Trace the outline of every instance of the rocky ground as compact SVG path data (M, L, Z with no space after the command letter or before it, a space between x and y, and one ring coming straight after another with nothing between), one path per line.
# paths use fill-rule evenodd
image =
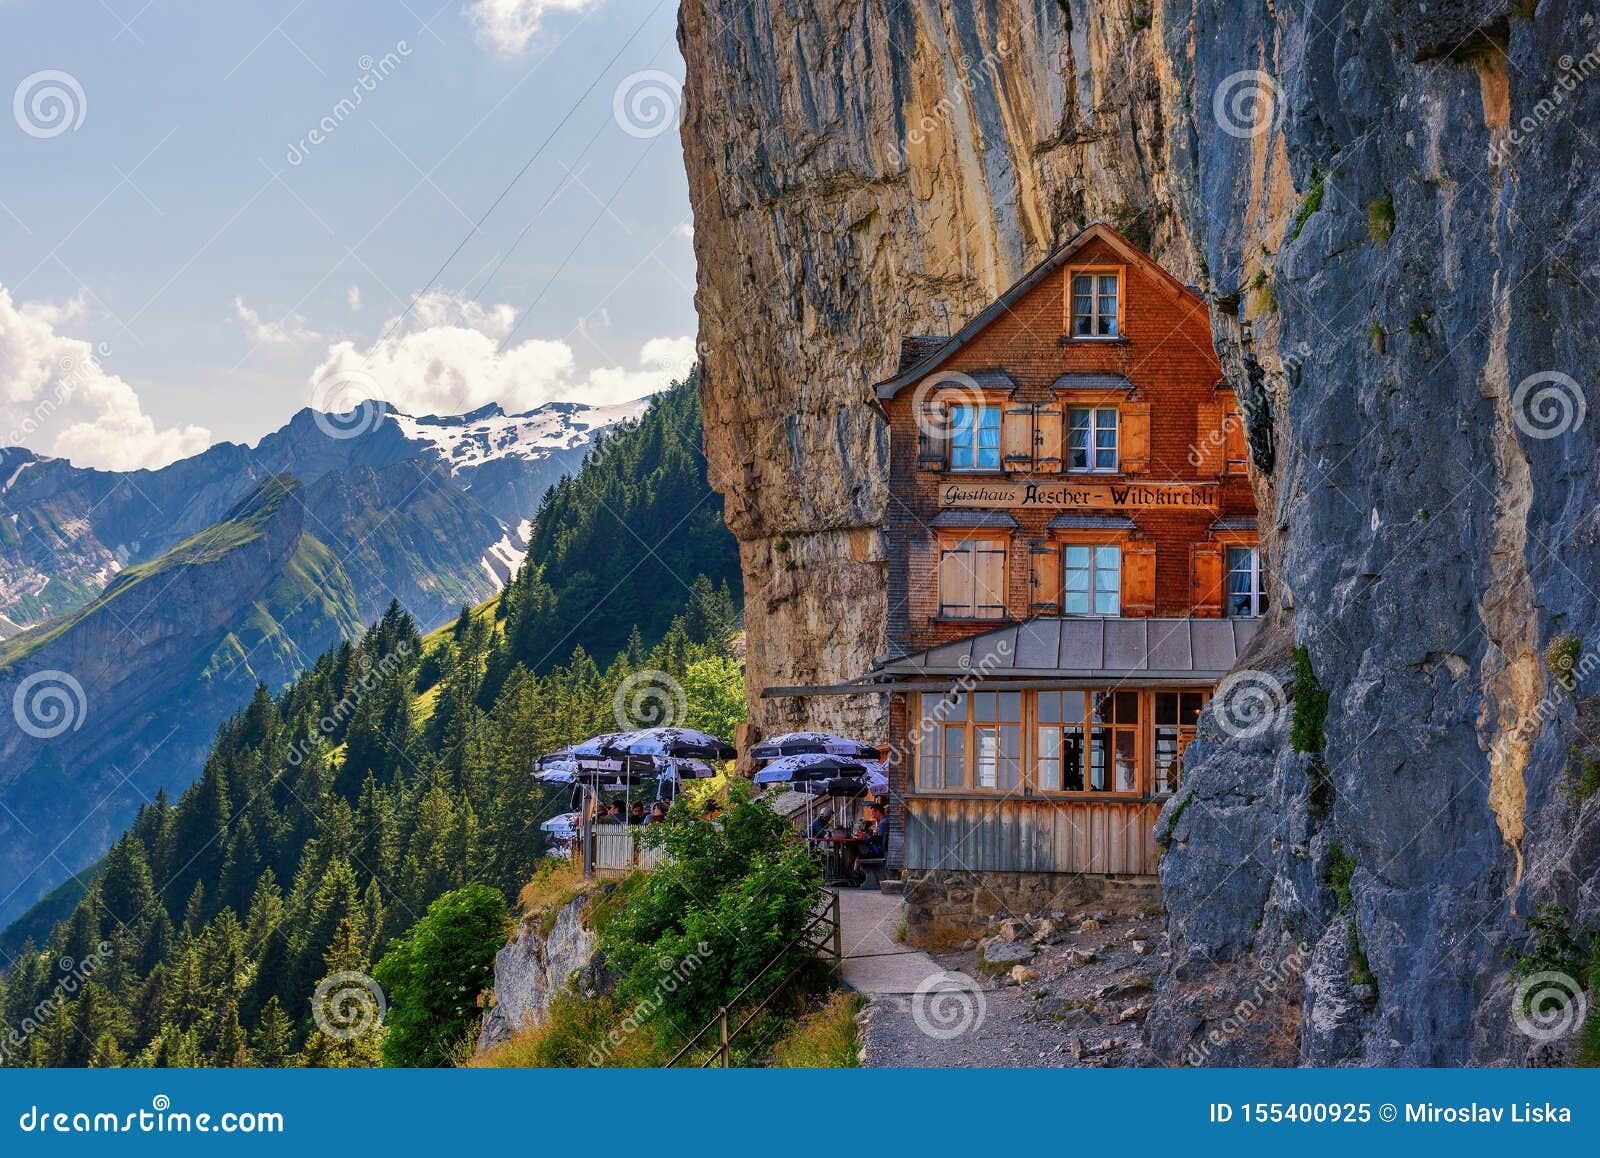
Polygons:
M868 1066L1133 1066L1157 1064L1143 1043L1141 1031L1167 951L1160 915L1133 916L1092 913L1005 918L993 922L983 938L970 941L957 952L933 955L950 980L940 991L875 995L862 1017L864 1061Z

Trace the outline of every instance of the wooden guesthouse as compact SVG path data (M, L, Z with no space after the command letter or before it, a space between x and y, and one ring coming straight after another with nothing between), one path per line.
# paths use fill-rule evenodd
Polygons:
M1181 783L1183 753L1202 705L1247 643L1269 600L1238 404L1213 351L1207 308L1197 295L1111 228L1096 224L1077 234L950 338L905 338L898 373L874 389L892 435L888 524L890 654L855 685L888 693L892 752L890 869L903 869L915 913L955 922L1002 907L1041 909L1069 875L1149 877L1158 868L1153 826L1160 807Z

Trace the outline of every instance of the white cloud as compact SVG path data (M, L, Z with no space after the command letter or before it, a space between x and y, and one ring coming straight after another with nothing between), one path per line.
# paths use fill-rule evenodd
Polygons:
M531 338L498 349L516 322L515 308L505 304L482 306L436 290L419 300L404 324L385 323L386 336L362 350L349 340L334 343L310 379L313 402L329 393L318 386L348 380L369 383L372 392L408 414L460 414L495 401L511 412L522 412L554 399L602 404L630 400L665 388L671 379L684 376L695 357L692 337L655 338L643 344L635 365L580 369L571 347L565 341Z
M242 322L250 339L258 345L292 345L321 340L322 335L306 327L305 318L292 313L275 322L265 321L258 312L248 307L240 295L234 298L235 315Z
M58 306L42 303L14 303L9 292L0 285L0 446L22 445L36 451L71 460L75 465L120 470L158 467L204 450L212 441L209 430L193 425L161 429L144 413L137 394L123 379L106 371L101 360L109 349L56 333L56 324L83 315L82 303Z
M350 310L355 311L360 311L362 307L362 298L360 286L352 284L347 291L347 300Z
M579 12L597 6L600 0L475 0L468 9L468 15L481 40L503 54L514 55L524 52L540 30L544 17L550 12Z

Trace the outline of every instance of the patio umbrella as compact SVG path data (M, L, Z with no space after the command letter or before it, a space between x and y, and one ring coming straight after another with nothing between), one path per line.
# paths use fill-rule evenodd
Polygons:
M839 776L826 779L797 782L793 787L796 791L814 796L822 796L840 798L864 797L868 788L867 780L861 776Z
M673 727L660 727L617 736L603 746L604 754L613 759L626 759L630 757L650 757L697 758L705 760L732 759L737 755L736 750L724 741L707 733L687 728Z
M866 774L867 768L861 761L819 753L805 753L778 758L757 771L752 780L757 784L796 783L806 781L818 781L847 775L861 777Z
M751 750L751 757L759 763L787 756L803 754L825 754L875 760L879 752L876 748L863 742L825 732L801 731L776 736L762 742Z
M540 825L541 830L549 834L556 839L565 840L577 838L579 825L579 812L571 812L556 816Z

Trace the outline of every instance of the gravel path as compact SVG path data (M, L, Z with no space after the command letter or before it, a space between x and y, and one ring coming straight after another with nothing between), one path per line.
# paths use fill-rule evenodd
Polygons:
M991 936L969 951L934 956L944 975L917 993L873 993L862 1016L863 1064L878 1067L1063 1067L1152 1065L1139 1031L1165 943L1158 917L1079 916L1052 921L1016 920L995 923Z

